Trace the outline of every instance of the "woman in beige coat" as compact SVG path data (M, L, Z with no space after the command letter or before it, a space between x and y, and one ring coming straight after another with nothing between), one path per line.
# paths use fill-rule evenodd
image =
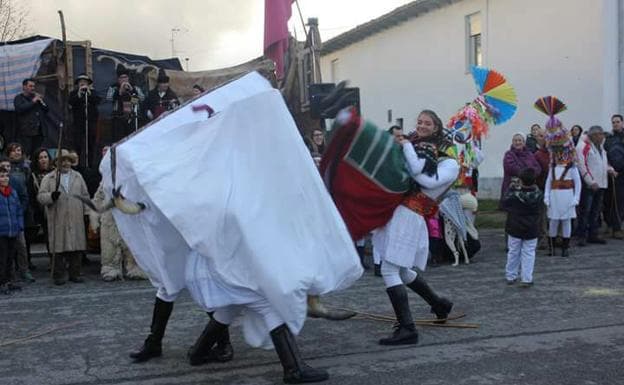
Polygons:
M53 276L54 284L61 285L65 283L65 262L69 265L69 280L76 283L84 282L80 275L81 252L86 250L86 238L84 222L84 216L88 214L88 208L78 199L71 195L79 195L88 200L89 196L85 182L79 173L71 169L72 158L69 152L63 148L57 160L58 170L48 174L42 180L37 199L46 209L48 220L48 233L50 248L55 255L53 262ZM57 177L61 185L57 189ZM60 170L60 177L57 176Z

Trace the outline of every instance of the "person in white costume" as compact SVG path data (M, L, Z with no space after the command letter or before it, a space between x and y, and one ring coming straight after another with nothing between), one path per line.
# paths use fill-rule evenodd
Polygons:
M579 203L582 187L580 173L576 165L577 157L574 144L568 132L556 115L566 110L566 105L560 100L552 95L538 99L535 103L536 109L550 117L545 125L546 129L545 139L550 155L550 165L544 189L544 202L547 208L547 216L549 220L549 256L555 256L555 242L560 226L562 231L562 257L567 257L572 229L572 219L576 217L576 207Z
M121 192L127 199L144 204L145 209L137 215L126 215L117 210L112 211L120 232L142 269L157 288L170 295L186 288L196 302L213 316L194 347L211 347L236 316L241 315L245 340L254 347L275 348L283 368L285 383L317 382L328 379L327 372L309 367L300 357L295 338L302 328L306 317L307 295L321 295L350 286L363 272L351 238L304 144L280 93L257 73L252 73L200 96L113 147L100 166L106 191L121 187ZM214 113L206 120L206 114L193 112L202 105L208 105Z
M381 339L379 343L383 345L414 344L418 343L418 337L409 306L405 285L416 292L431 306L431 310L442 323L447 318L453 305L448 299L438 296L428 285L424 279L411 268L415 266L423 272L426 267L428 252L428 236L425 217L435 214L439 200L458 178L459 168L458 162L444 154L445 142L442 135L442 122L433 111L425 110L419 114L413 143L406 139L400 141L412 177L418 186L417 190L409 194L404 202L396 208L392 217L386 225L377 231L376 235L373 239L382 261L381 270L386 289L396 315L399 325L389 337Z

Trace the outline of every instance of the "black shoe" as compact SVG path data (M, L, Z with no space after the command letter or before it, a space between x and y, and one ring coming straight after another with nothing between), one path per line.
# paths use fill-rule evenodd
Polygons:
M0 285L0 295L10 295L11 293L10 289L9 288L7 283Z
M132 352L128 356L133 359L133 363L140 363L148 361L152 358L159 357L162 355L162 347L161 340L151 334L147 338L142 346L138 351Z
M356 249L359 256L361 265L364 270L368 270L370 269L370 265L368 265L365 259L366 258L365 251L365 247L363 246L356 246Z
M440 323L444 323L451 311L454 304L446 298L438 296L430 287L419 273L414 280L410 283L406 285L424 299L431 307L431 313L435 314Z
M374 264L374 276L381 277L382 277L381 270L381 263L379 264Z
M203 364L209 361L212 357L210 354L214 346L220 338L223 338L223 333L228 331L228 325L220 323L213 318L212 317L193 346L188 350L187 355L190 365L195 366ZM229 339L229 332L228 334L228 341Z
M21 291L22 289L22 287L18 285L11 282L10 281L7 285L9 291Z
M290 384L309 383L320 382L328 380L329 376L327 372L323 370L313 368L307 365L301 357L295 338L285 323L270 331L271 337L276 351L283 368L284 374L283 379L284 383Z
M133 363L139 363L147 361L152 358L162 356L162 347L161 342L164 335L169 318L173 308L173 302L163 301L157 297L154 305L152 323L150 329L150 333L142 346L138 351L132 352L128 355L133 359Z
M418 344L418 334L415 327L409 306L407 291L403 285L397 285L386 289L386 291L390 300L398 322L391 336L379 340L379 344L384 345L393 345L414 344Z
M53 281L54 285L60 286L66 284L66 281L63 279L54 279Z
M561 256L564 257L569 257L569 252L568 252L570 240L570 238L563 238L562 241L562 251Z
M587 240L588 243L593 244L601 244L603 245L607 243L607 241L597 236L590 236Z
M548 251L547 255L550 256L555 256L555 247L557 238L555 237L550 237L548 241Z
M79 277L70 277L69 280L70 281L74 283L83 283L85 282L83 278L78 276Z

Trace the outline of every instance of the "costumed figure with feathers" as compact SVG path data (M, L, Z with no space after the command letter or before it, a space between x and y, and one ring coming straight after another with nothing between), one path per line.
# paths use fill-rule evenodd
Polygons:
M574 144L570 135L556 115L566 109L565 103L553 96L539 98L535 103L535 108L550 117L546 123L546 142L550 155L550 165L544 191L544 202L547 208L547 216L549 220L549 256L555 256L555 243L560 227L562 232L561 257L567 257L572 229L572 219L576 217L576 206L579 204L582 186L579 171L575 163L577 158Z
M476 196L478 188L478 175L477 168L484 159L484 155L480 148L482 140L487 136L490 126L503 124L513 116L517 108L517 98L514 90L503 75L493 70L480 67L472 67L472 74L479 94L472 102L468 103L452 116L447 124L445 133L453 142L453 146L449 149L449 153L458 160L461 169L458 178L452 189L441 203L440 212L443 221L445 242L455 258L455 265L459 264L459 251L463 252L466 263L480 248L478 232L474 225L475 215L478 209L478 202Z

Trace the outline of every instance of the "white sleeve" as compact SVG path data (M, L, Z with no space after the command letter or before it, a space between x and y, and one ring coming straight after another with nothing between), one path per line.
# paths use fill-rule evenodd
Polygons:
M415 152L414 148L412 144L407 142L402 145L405 158L407 162L410 173L413 178L422 173L422 171L425 165L425 160L418 157Z
M550 206L550 196L552 184L552 179L554 176L552 175L553 169L552 167L549 167L548 175L545 183L544 194L544 203L546 206Z
M446 159L439 163L438 162L437 175L430 176L422 173L414 177L417 183L424 188L431 189L447 185L454 182L458 177L460 168L457 162L453 159Z
M578 168L574 167L572 173L572 178L574 182L574 204L575 206L579 204L580 202L580 198L582 186L582 182L580 176L580 174Z

